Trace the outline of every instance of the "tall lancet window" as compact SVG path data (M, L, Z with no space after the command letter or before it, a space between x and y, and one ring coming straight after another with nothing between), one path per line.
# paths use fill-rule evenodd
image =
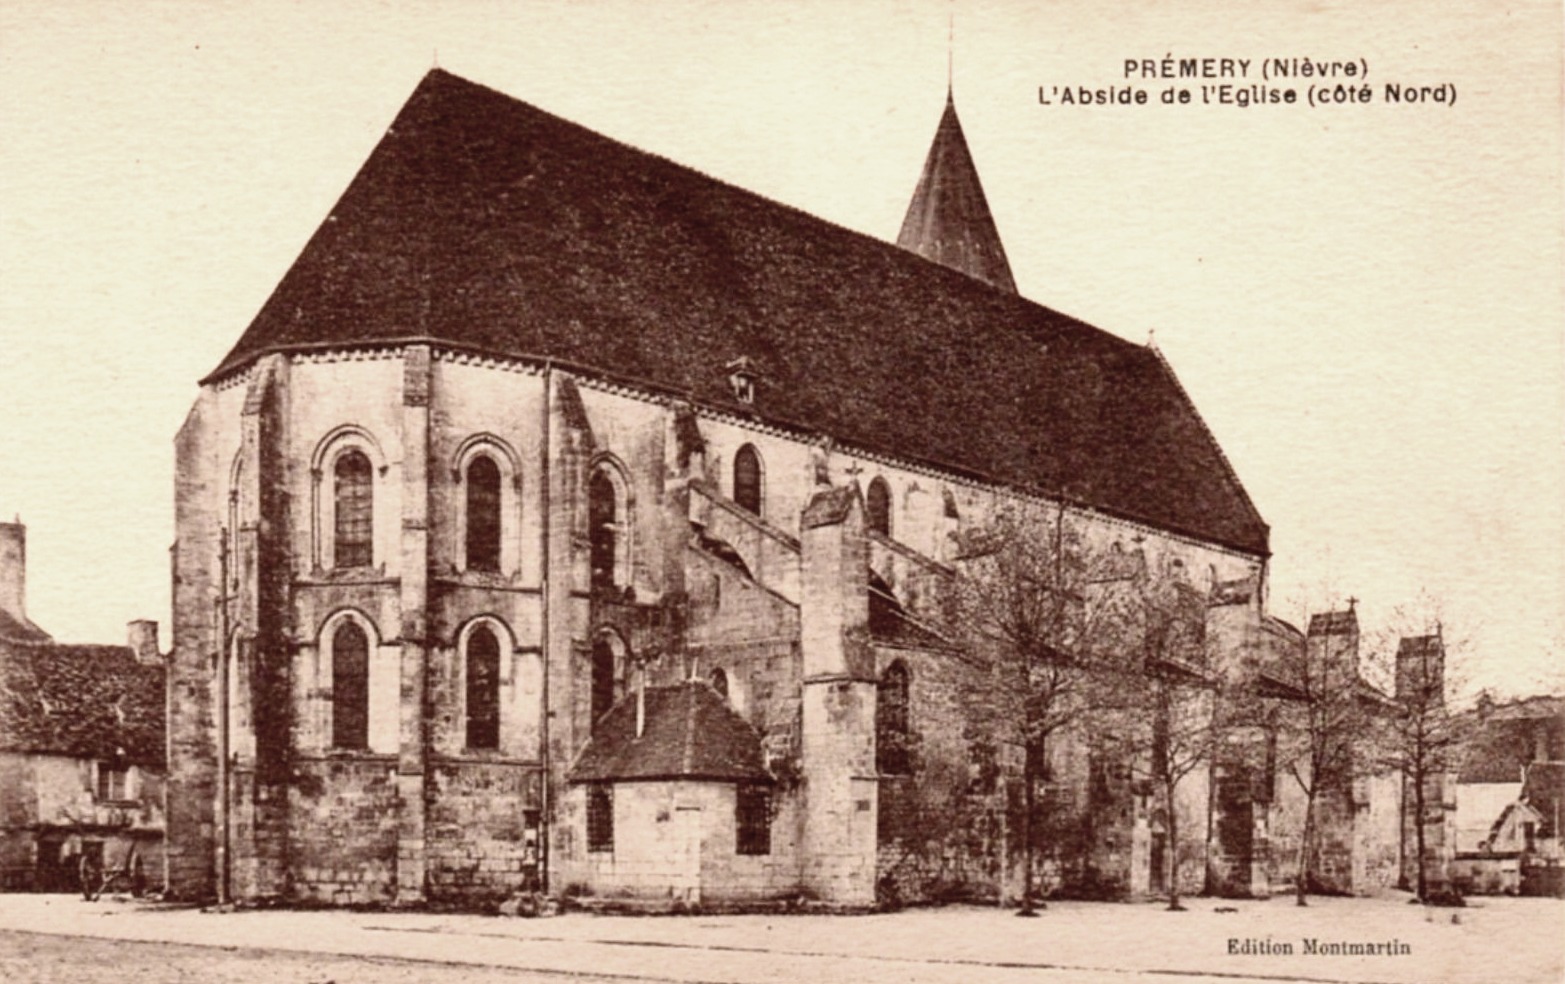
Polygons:
M466 477L466 567L470 570L496 572L500 571L501 509L501 472L495 461L486 455L479 455L468 465Z
M592 475L588 490L588 516L590 543L591 584L595 588L614 587L617 583L616 567L619 547L619 516L618 489L606 469L600 468Z
M494 749L499 747L500 704L499 699L500 667L500 648L494 632L485 627L477 627L471 633L467 641L466 664L466 746L471 749Z
M891 495L888 483L882 477L877 477L870 482L866 498L866 521L869 529L889 537L891 533Z
M746 444L739 449L734 459L733 496L736 505L758 516L762 513L762 470L759 454L752 445Z
M883 674L877 690L876 725L876 748L877 770L883 774L906 774L909 770L909 752L911 736L909 707L910 699L910 676L905 664L899 660L892 663Z
M332 681L332 743L334 747L344 749L365 749L368 745L368 638L361 627L350 620L342 623L332 636L331 649Z
M373 469L368 457L358 450L349 450L338 456L334 468L335 522L334 527L334 563L337 568L367 567L372 565L373 518Z

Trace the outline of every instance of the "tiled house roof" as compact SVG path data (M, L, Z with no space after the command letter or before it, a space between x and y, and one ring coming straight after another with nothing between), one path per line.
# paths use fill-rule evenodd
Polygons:
M1524 768L1541 761L1565 761L1565 716L1561 712L1561 702L1557 700L1534 700L1497 708L1488 719L1478 724L1476 733L1466 749L1459 774L1459 781L1466 783L1517 783L1522 781Z
M58 754L108 760L122 752L129 763L162 770L165 758L164 667L139 663L129 647L97 645L39 645L35 646L0 646L0 751Z
M758 734L707 683L691 681L672 686L645 689L645 725L639 738L636 734L637 694L629 693L599 721L569 776L572 782L700 779L723 781L769 781Z
M1109 513L1260 556L1268 553L1268 531L1201 419L1157 353L880 241L860 235L586 130L438 69L428 74L321 227L211 379L243 367L262 353L418 341L509 357L551 360L574 371L630 383L701 405L756 415L773 424L995 482L1068 497ZM741 356L751 359L761 376L752 405L737 401L724 367Z

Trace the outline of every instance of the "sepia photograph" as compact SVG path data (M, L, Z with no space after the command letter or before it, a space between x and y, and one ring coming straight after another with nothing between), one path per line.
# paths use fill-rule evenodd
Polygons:
M1557 3L1062 0L257 2L0 2L0 974L17 981L141 982L1018 982L1211 981L1472 984L1565 980L1565 15Z

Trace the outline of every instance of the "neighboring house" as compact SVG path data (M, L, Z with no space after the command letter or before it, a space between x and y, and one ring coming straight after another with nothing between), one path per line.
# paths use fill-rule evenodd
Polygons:
M1450 878L1461 891L1480 894L1565 895L1565 854L1561 850L1560 805L1565 783L1565 699L1551 695L1497 704L1485 693L1471 714L1473 734L1465 749L1455 783L1455 812L1451 825L1454 844Z
M952 102L948 101L896 245L844 230L437 70L429 73L239 342L205 380L177 440L174 651L170 663L169 882L178 896L327 902L476 904L530 888L668 902L736 904L800 897L835 906L867 906L890 879L904 898L1016 894L1015 757L978 742L963 696L975 670L931 618L961 559L957 544L1007 510L1061 517L1146 579L1174 585L1205 648L1238 666L1285 631L1263 613L1269 531L1162 356L1018 296ZM1208 775L1194 775L1173 805L1074 735L1053 752L1046 796L1091 810L1077 861L1045 872L1064 891L1083 877L1117 898L1157 891L1170 854L1182 886L1206 880ZM1240 891L1270 883L1252 814L1228 824ZM1235 778L1225 796L1234 817L1255 809Z
M78 888L76 861L84 855L114 866L123 864L133 849L150 884L160 883L163 863L164 665L157 648L156 622L130 622L130 646L58 644L25 617L25 528L19 523L0 524L0 890L66 891Z

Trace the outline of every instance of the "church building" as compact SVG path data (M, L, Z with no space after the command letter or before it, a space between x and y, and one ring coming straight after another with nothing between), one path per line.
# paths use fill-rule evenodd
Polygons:
M839 907L871 906L894 883L903 898L991 894L1015 876L1006 792L973 773L970 793L992 804L935 850L911 851L920 782L978 771L960 680L974 668L939 620L941 588L960 570L962 540L1008 507L1068 513L1094 542L1180 580L1236 654L1262 635L1269 531L1163 356L1019 296L954 105L949 98L896 243L869 238L608 138L438 69L428 74L232 350L206 378L177 440L173 650L169 674L168 879L174 896L351 904L482 904L520 892L714 906L801 899ZM1160 856L1200 886L1210 797L1202 775L1181 804L1156 804L1132 789L1092 832L1096 871L1128 896L1155 890ZM1178 843L1159 842L1158 812L1187 809Z

